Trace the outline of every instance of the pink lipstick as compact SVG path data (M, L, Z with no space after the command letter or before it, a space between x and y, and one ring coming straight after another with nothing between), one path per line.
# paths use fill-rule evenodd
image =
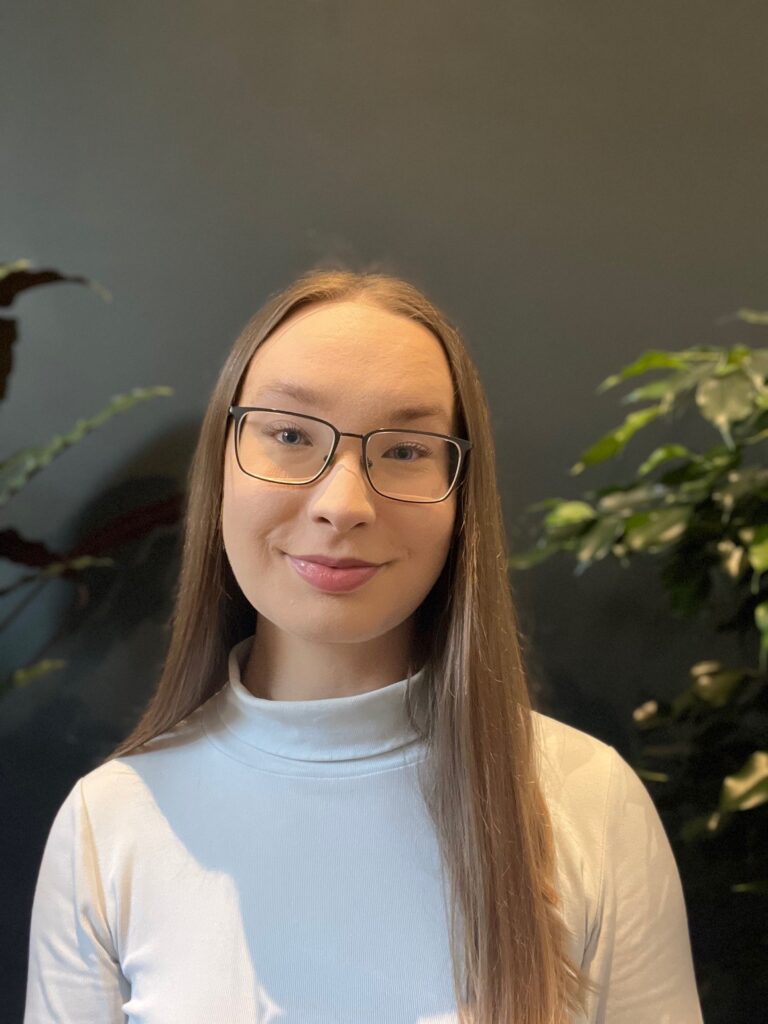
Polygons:
M336 568L300 559L287 555L289 561L299 576L318 589L327 592L345 592L355 589L373 577L382 566L378 565L371 566L344 568Z

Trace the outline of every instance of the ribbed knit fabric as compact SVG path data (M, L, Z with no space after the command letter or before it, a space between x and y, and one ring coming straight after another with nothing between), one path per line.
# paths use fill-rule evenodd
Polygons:
M149 749L103 764L76 781L52 822L39 871L32 913L24 1024L445 1024L457 1022L449 956L447 904L436 837L418 788L416 769L427 751L407 720L404 698L408 684L418 696L422 674L360 695L309 701L273 701L255 697L242 685L241 676L253 637L232 648L227 683L183 723L152 742ZM553 817L562 912L571 934L571 955L603 988L578 1024L701 1024L684 903L677 867L657 812L641 780L613 748L581 731L534 711L542 785Z

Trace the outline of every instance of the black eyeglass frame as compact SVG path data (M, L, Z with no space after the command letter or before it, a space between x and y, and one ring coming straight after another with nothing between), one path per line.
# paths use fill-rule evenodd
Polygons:
M357 433L339 431L331 422L321 418L289 410L264 407L240 406L229 406L228 413L235 422L235 452L238 465L242 472L253 478L293 486L305 486L316 482L331 465L340 440L343 436L360 438L362 443L361 459L368 482L375 492L386 498L393 500L419 504L438 503L447 499L459 484L466 461L466 456L473 446L472 442L466 439L435 432L393 428L379 428L362 435ZM240 460L239 441L242 420L246 412L265 411L300 417L324 424L332 430L334 435L334 442L323 466L314 477L306 481L285 481L259 476L245 470ZM369 437L379 433L409 433L439 438L454 443L459 449L459 459L454 479L445 495L438 499L411 499L395 497L378 490L371 479L368 468L367 447Z

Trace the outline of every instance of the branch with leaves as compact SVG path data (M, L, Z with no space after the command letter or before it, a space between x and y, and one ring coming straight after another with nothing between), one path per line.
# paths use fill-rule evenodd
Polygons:
M693 408L722 441L699 453L673 440L652 450L629 481L584 492L578 499L552 498L529 506L528 512L544 513L534 545L509 559L511 567L525 570L562 551L575 559L577 576L602 559L613 557L626 569L641 555L657 557L674 615L692 615L707 606L717 576L725 580L735 603L732 616L717 628L756 637L756 665L729 667L710 659L691 666L689 685L672 703L649 699L634 711L634 723L646 739L642 763L635 768L648 781L670 784L670 815L679 814L674 836L681 842L706 842L735 828L736 815L750 836L751 859L740 866L732 862L722 867L744 875L729 887L732 892L767 893L768 880L753 875L766 867L755 858L759 835L768 835L765 812L768 805L768 603L768 349L739 345L728 348L696 347L680 351L651 350L598 385L598 394L649 371L664 371L663 377L635 388L621 400L625 404L651 401L596 441L569 470L572 476L623 453L630 441L652 421L668 421ZM768 325L768 313L740 310L737 318L754 325ZM658 769L659 759L672 764L667 772Z
M0 558L28 570L0 591L0 602L8 604L12 596L21 595L15 606L0 613L0 633L8 628L53 578L67 579L79 585L82 606L90 599L84 571L95 568L113 569L118 564L113 554L121 545L148 535L158 527L176 525L181 515L182 495L176 494L167 499L126 511L83 537L69 552L56 552L42 541L27 538L14 528L0 529ZM89 417L79 419L66 433L56 435L42 444L26 447L0 460L0 507L4 506L57 458L112 418L150 399L174 394L170 387L135 388L127 394L113 396L104 408ZM27 259L0 265L0 307L9 308L19 294L31 288L54 283L76 283L86 285L109 302L111 295L104 287L81 276L68 276L54 270L32 270ZM6 397L19 335L17 318L3 315L0 319L0 400ZM0 695L13 687L22 686L65 665L61 659L38 658L33 664L18 668L5 680L0 680Z

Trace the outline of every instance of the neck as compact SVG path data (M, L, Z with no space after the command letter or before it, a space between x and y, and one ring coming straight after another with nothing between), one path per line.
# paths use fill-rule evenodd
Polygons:
M351 777L386 771L423 760L427 755L428 696L425 668L406 678L365 693L330 699L308 700L272 700L259 698L248 691L242 682L245 665L254 641L251 635L231 648L228 665L228 682L206 705L205 732L214 744L240 762L277 775L333 778Z
M410 658L412 650L412 623L409 619L390 632L367 641L329 643L285 633L267 620L257 616L257 627L242 677L242 683L251 694L260 698L283 701L311 700L350 696L370 692L404 678L419 667Z

